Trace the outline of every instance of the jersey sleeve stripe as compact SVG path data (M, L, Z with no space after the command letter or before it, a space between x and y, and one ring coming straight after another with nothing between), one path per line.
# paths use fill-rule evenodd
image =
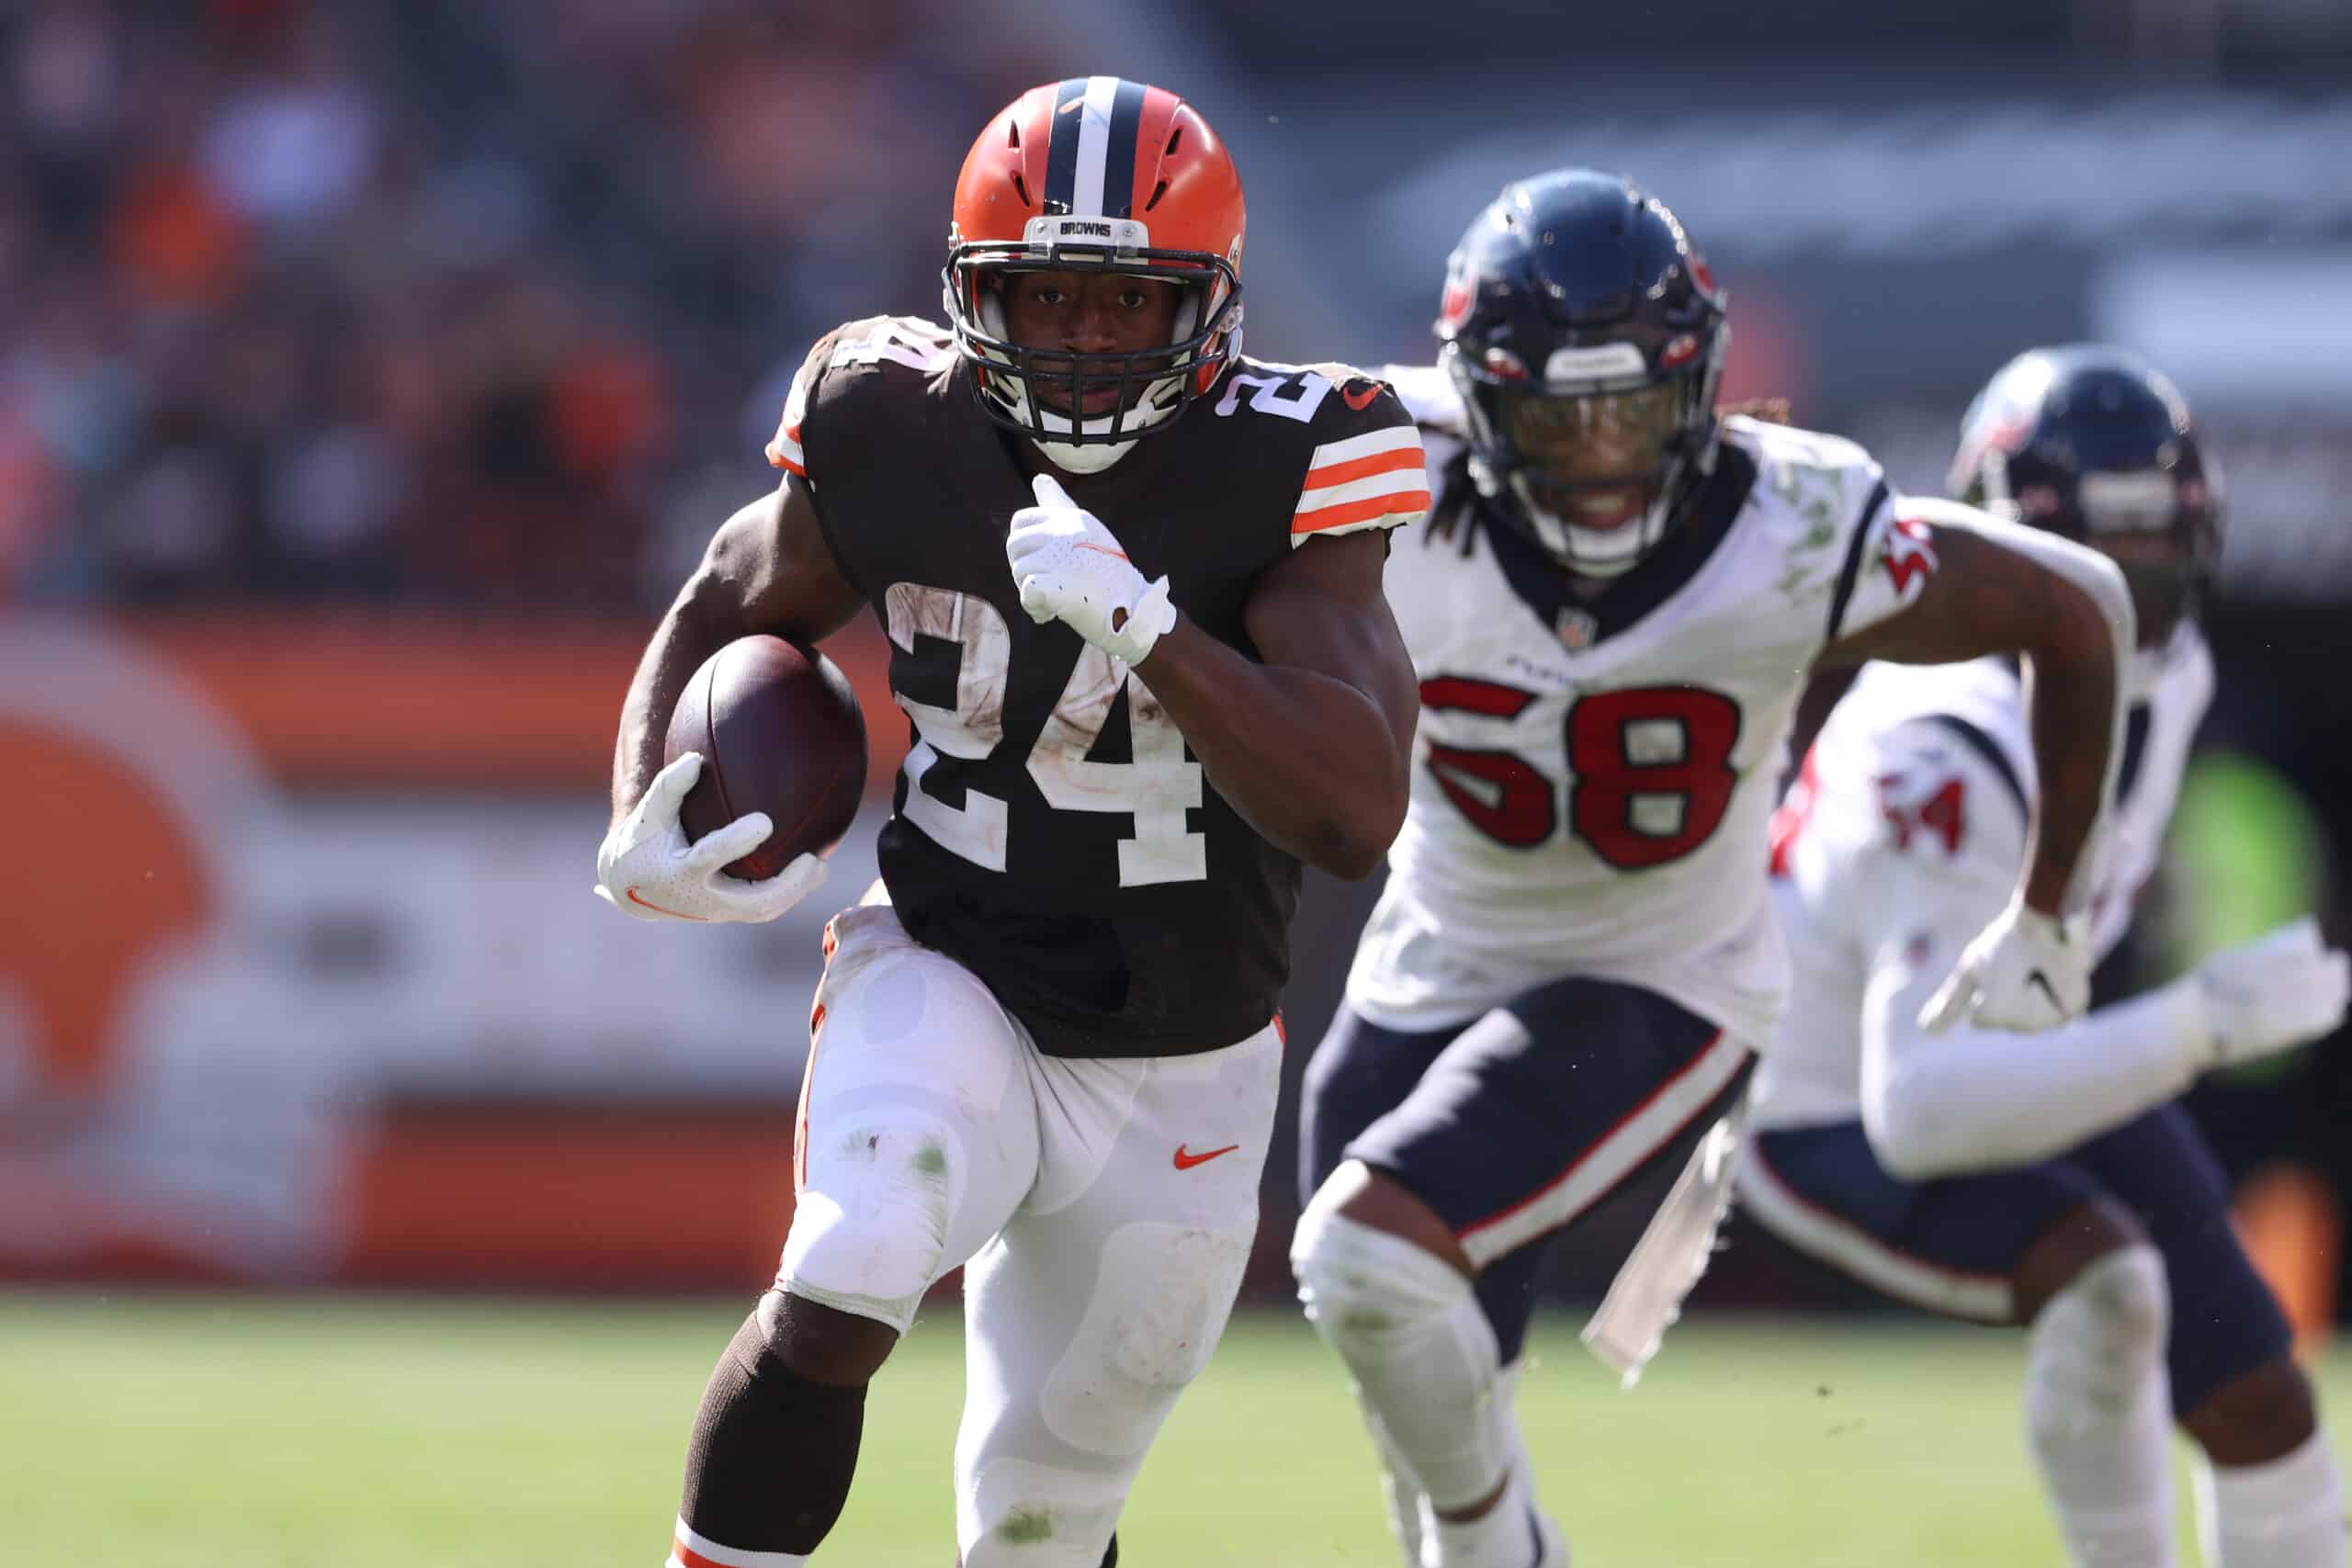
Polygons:
M2011 1321L2014 1303L2010 1281L1999 1276L1968 1274L1898 1250L1847 1219L1812 1202L1773 1169L1758 1145L1743 1152L1737 1169L1738 1197L1764 1227L1802 1252L1843 1270L1894 1298L1952 1316L1993 1323Z
M1312 454L1308 467L1310 475L1317 470L1380 454L1409 449L1418 455L1422 447L1419 429L1409 424L1399 424L1318 446Z
M772 467L789 471L806 479L805 457L798 439L800 428L796 423L781 426L765 449L767 458Z
M1834 642L1840 634L1843 620L1855 587L1868 542L1872 536L1871 524L1891 495L1888 484L1883 478L1875 486L1859 514L1833 592L1827 618L1826 640Z
M1331 507L1377 496L1428 492L1427 470L1418 462L1403 469L1376 473L1338 483L1324 484L1321 474L1310 475L1310 488L1303 491L1295 512L1295 518L1301 521Z
M1401 471L1424 472L1426 466L1424 454L1419 449L1399 448L1370 456L1312 467L1307 474L1310 490L1337 485L1371 475Z
M789 471L806 479L808 476L801 438L813 378L809 364L804 363L795 375L779 417L777 431L766 448L767 460L773 467Z
M1308 537L1351 532L1370 527L1397 527L1415 522L1428 510L1430 497L1426 489L1368 497L1295 516L1292 531L1294 547Z
M1311 539L1337 537L1363 531L1386 530L1408 525L1419 520L1422 512L1393 512L1352 522L1326 525L1314 530L1294 531L1290 540L1295 550Z
M1722 1105L1754 1057L1749 1048L1719 1032L1645 1100L1578 1153L1554 1180L1498 1212L1460 1229L1456 1237L1466 1256L1482 1266L1573 1220L1680 1134L1702 1113Z
M1970 720L1955 714L1939 713L1928 716L1928 721L1948 730L1975 752L1997 775L2017 805L2023 818L2030 823L2033 818L2030 799L2016 767L2008 756L1986 731Z

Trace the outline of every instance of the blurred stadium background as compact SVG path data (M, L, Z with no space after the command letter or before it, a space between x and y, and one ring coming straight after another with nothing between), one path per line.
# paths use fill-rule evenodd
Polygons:
M1452 239L1507 177L1566 161L1623 168L1674 203L1734 295L1731 397L1788 395L1801 422L1857 435L1909 487L1936 489L1966 395L2018 347L2099 335L2150 354L2198 406L2232 501L2222 597L2208 615L2222 684L2153 917L2105 983L2125 988L2306 908L2352 940L2352 14L2335 0L1982 0L1965 8L1686 0L1669 9L1540 0L1161 0L1107 7L1072 0L17 0L0 11L0 1562L653 1562L699 1381L779 1242L818 921L693 931L623 922L588 897L616 704L650 621L719 519L771 481L759 450L808 342L846 317L935 310L948 187L981 118L1032 82L1109 70L1177 87L1227 135L1250 186L1249 346L1272 357L1418 358ZM1735 1240L1652 1382L1621 1398L1560 1326L1527 1396L1568 1525L1593 1562L2056 1562L2014 1441L2015 1345L1888 1319L1754 1242ZM1340 1377L1288 1318L1282 1248L1295 1208L1285 1114L1244 1324L1146 1471L1129 1561L1390 1562ZM2335 1199L2352 1179L2352 1055L2340 1037L2193 1101L2242 1181L2246 1226L2319 1348L2345 1271ZM956 1337L931 1333L890 1376L839 1562L936 1562L950 1554L944 1481ZM1295 1041L1317 1037L1369 888L1312 887L1289 1012ZM902 743L867 627L831 647L865 693L882 787ZM876 809L838 856L835 887L863 884ZM1562 1300L1589 1299L1613 1258L1561 1265Z

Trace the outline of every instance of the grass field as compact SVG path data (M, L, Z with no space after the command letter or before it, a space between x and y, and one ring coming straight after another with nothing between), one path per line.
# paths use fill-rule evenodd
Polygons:
M19 1568L459 1568L469 1565L659 1568L674 1507L684 1434L709 1364L741 1316L741 1303L583 1306L469 1300L0 1294L0 1563ZM1582 1568L1722 1563L1770 1568L2060 1562L2017 1438L2018 1337L1924 1327L1686 1325L1637 1391L1622 1394L1558 1317L1540 1330L1521 1399L1547 1503L1567 1526ZM1337 1371L1299 1322L1272 1311L1243 1317L1158 1445L1122 1525L1124 1566L1392 1565L1364 1442ZM961 1378L959 1328L952 1312L926 1317L875 1388L856 1492L821 1561L831 1568L944 1568L954 1561L947 1466ZM2352 1408L2352 1360L2338 1357L2326 1372L2334 1409Z

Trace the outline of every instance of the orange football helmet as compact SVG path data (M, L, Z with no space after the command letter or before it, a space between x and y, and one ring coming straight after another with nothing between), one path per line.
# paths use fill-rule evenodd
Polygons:
M989 417L1035 440L1057 465L1080 473L1108 468L1148 429L1165 425L1188 400L1206 391L1239 349L1241 317L1239 265L1246 220L1240 176L1220 140L1199 113L1170 91L1106 75L1035 86L993 118L968 152L956 187L944 299L957 349L973 367L975 389ZM1017 345L1006 337L1001 291L1005 274L1041 269L1111 271L1179 284L1185 290L1169 347L1136 353L1077 353ZM1035 382L1068 384L1070 410L1084 409L1089 392L1114 385L1120 396L1109 415L1074 420L1040 405Z

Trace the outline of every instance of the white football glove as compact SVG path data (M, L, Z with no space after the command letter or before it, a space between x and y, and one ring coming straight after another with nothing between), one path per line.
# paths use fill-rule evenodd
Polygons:
M1023 608L1040 625L1058 617L1091 643L1131 666L1140 663L1176 620L1166 575L1148 583L1130 562L1123 546L1095 516L1075 503L1053 477L1040 473L1032 483L1038 504L1013 513L1005 550Z
M2208 1040L2202 1066L2226 1066L2271 1055L2330 1032L2343 1022L2352 993L2352 967L2344 953L2324 948L2314 920L2306 916L2258 939L2210 955L2187 978L2199 1003Z
M1983 1028L2036 1032L2079 1016L2089 1003L2091 964L2088 916L2079 913L2060 921L2026 907L2020 898L2015 898L1964 950L1952 973L1923 1008L1917 1021L1925 1032L1937 1034L1963 1021Z
M775 877L750 883L728 875L722 868L763 845L772 831L771 818L763 813L751 812L690 843L679 820L682 803L698 777L704 760L699 753L684 753L659 773L633 810L607 834L598 852L596 895L626 914L645 920L762 922L775 919L823 882L827 863L809 853L801 854Z

